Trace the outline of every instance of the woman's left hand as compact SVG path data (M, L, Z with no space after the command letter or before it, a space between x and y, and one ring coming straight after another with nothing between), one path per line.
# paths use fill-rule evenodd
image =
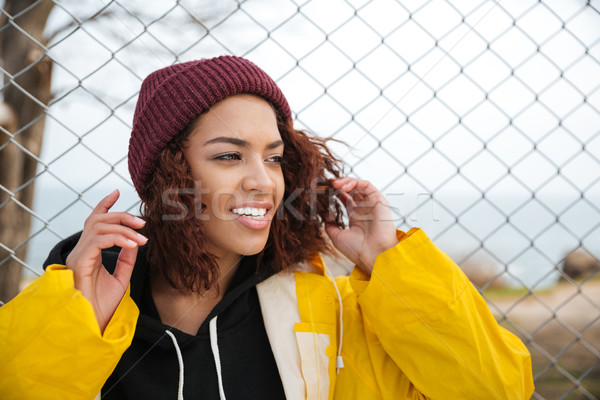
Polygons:
M340 192L338 196L346 208L349 219L349 225L348 229L342 229L332 224L326 224L326 230L335 247L363 271L370 276L376 259L379 254L395 246L398 242L390 208L386 199L370 182L350 177L333 180L332 187Z

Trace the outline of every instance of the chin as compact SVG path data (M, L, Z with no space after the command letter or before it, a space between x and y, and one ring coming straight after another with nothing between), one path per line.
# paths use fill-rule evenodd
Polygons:
M266 245L266 242L261 242L248 248L248 245L244 246L243 251L239 252L240 255L248 256L255 255L263 251Z
M268 240L268 234L263 239L262 235L258 236L254 234L255 235L240 235L236 237L232 234L231 240L228 244L222 243L229 248L229 250L237 254L244 256L256 255L257 254L264 250Z

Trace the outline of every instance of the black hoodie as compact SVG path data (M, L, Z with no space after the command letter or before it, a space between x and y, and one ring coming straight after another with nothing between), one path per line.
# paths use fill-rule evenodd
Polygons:
M273 270L264 265L255 273L256 257L244 257L224 297L213 309L195 335L190 335L161 323L150 289L149 267L146 255L146 247L142 245L139 249L131 280L131 296L139 308L140 312L133 341L104 385L102 391L102 399L177 399L180 368L174 343L165 331L170 330L174 335L182 354L184 370L184 385L183 394L185 399L219 399L219 391L217 373L209 338L209 321L218 314L217 331L224 392L228 399L285 399L284 390L265 329L256 289L256 285L273 274ZM81 233L77 233L59 243L51 252L44 264L44 268L51 264L65 264L66 258L77 242ZM103 264L110 273L114 271L120 248L114 247L102 252Z

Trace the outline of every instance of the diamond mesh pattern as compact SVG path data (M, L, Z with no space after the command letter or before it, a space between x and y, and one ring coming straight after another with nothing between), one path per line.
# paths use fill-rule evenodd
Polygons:
M280 84L290 103L298 126L348 143L348 147L332 143L333 150L349 164L349 174L370 180L389 197L399 229L419 225L473 278L500 322L521 337L532 352L537 399L597 399L600 395L600 287L595 270L582 279L574 280L561 269L566 256L577 250L598 262L600 250L600 1L575 1L323 0L171 1L55 1L45 32L50 43L44 47L19 22L19 16L9 16L7 24L29 39L54 63L53 98L48 107L27 92L45 111L12 134L3 128L0 151L11 142L39 164L37 175L16 190L0 189L11 196L0 207L14 201L32 215L33 227L27 240L13 248L0 244L9 254L0 264L16 259L29 276L41 273L41 263L54 242L76 231L99 198L118 186L123 194L116 208L136 212L139 204L127 173L126 152L133 108L141 81L149 72L172 63L227 53L248 57L262 67ZM27 127L45 116L46 130L42 155L38 157L15 139ZM34 180L37 188L34 205L30 209L16 199L16 194ZM29 68L12 75L2 67L3 83L1 94L10 84L25 92L15 80ZM28 244L27 259L16 258L15 251ZM38 1L20 14L28 13L43 2Z

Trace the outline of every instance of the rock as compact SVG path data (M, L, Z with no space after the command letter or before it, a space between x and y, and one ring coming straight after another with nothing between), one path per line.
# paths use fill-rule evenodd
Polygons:
M595 272L600 270L600 261L589 253L580 249L572 252L564 259L563 266L563 274L573 279L585 277Z

